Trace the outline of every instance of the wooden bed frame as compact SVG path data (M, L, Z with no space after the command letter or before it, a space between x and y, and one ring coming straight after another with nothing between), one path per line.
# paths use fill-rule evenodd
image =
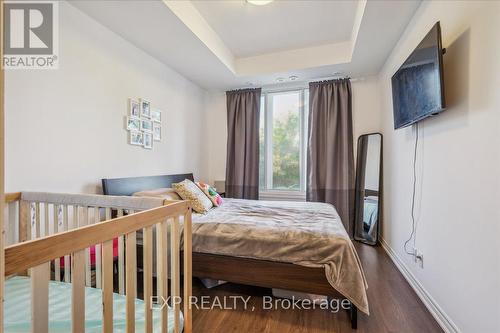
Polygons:
M267 288L276 288L323 295L339 299L346 298L333 288L327 280L323 268L315 268L305 267L288 263L244 258L193 252L192 257L192 274L197 277L228 281L230 282ZM181 174L125 178L101 179L104 195L129 196L136 192L146 190L171 187L171 184L186 179L194 180L193 173ZM357 308L352 302L349 312L352 329L357 329Z

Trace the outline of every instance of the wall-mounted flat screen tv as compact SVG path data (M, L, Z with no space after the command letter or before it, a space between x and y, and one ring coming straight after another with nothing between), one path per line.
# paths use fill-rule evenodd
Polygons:
M406 127L430 116L437 114L445 109L443 70L443 52L441 38L441 31L439 22L438 21L392 77L392 91L393 103L394 125L395 129Z

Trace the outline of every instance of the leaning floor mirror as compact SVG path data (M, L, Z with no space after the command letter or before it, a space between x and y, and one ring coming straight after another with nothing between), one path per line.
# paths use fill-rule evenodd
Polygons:
M358 138L357 154L355 205L356 210L355 217L355 233L354 238L359 241L372 245L376 245L378 241L379 225L381 206L381 199L382 153L382 134L378 133L362 135Z

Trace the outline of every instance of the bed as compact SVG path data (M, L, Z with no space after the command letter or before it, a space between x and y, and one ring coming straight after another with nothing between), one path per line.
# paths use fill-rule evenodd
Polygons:
M284 289L330 296L334 298L348 298L351 302L350 314L352 327L357 328L357 308L368 315L368 304L366 296L366 281L354 247L343 227L333 206L319 203L284 203L230 199L226 199L225 205L211 210L207 215L193 215L193 276L270 288ZM130 196L137 192L152 189L170 187L172 183L188 179L193 180L193 174L179 174L162 176L109 179L102 180L104 194ZM312 258L317 247L324 256L325 262L320 258Z

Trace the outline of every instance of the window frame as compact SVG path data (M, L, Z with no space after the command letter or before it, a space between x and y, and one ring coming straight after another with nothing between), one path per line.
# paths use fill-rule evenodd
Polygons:
M305 96L308 96L308 87L295 88L263 91L262 94L263 97L260 112L264 112L264 166L264 187L261 187L259 181L259 192L264 197L279 197L295 199L305 199L307 163L306 165L307 143L308 101ZM273 189L273 109L273 96L293 92L299 93L299 133L300 137L299 166L299 174L300 190Z

